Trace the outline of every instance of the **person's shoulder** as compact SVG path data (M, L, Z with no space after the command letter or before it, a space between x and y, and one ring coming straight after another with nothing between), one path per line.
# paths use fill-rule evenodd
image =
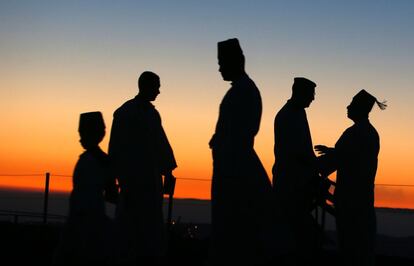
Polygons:
M357 124L354 124L350 126L344 130L343 135L345 135L356 134L359 130L360 132L360 129Z
M244 84L249 86L256 87L256 85L252 78L250 76L246 74L241 80Z
M369 122L367 124L367 128L366 130L368 139L369 138L370 138L374 139L378 141L379 139L379 134L375 127Z
M92 164L94 163L94 159L88 151L84 151L83 153L79 155L78 162L77 160L76 167L77 171L87 168L92 162Z
M256 94L260 94L259 89L253 79L252 79L246 74L241 80L241 86L242 86L252 93Z
M292 112L293 114L295 110L294 109L289 101L287 101L279 110L276 115L276 117L280 117L291 116Z
M356 123L350 127L348 129L351 131L357 132L358 134L363 135L369 134L378 135L378 133L374 126L368 120L360 123Z
M356 123L349 127L344 131L343 135L355 139L359 139L364 140L368 138L368 139L373 137L372 136L378 135L375 129L376 128L373 128L371 124L367 122L364 122L360 123Z
M108 156L105 152L100 153L96 151L92 151L86 150L79 157L78 162L78 166L81 168L85 168L96 167L102 164L100 163L109 160Z
M125 102L119 107L114 111L114 117L117 116L121 116L126 113L130 112L134 107L136 105L135 98L134 98Z
M87 160L89 157L89 153L85 150L84 152L79 155L79 161L83 160Z
M258 88L254 82L248 75L245 76L239 80L232 86L233 90L230 90L232 94L235 98L239 98L246 101L252 102L259 101L261 100L261 96L260 92Z
M92 153L89 151L84 151L79 157L79 162L83 162L94 161L96 160Z
M369 130L376 134L378 134L377 130L376 129L371 123L370 121L368 124Z

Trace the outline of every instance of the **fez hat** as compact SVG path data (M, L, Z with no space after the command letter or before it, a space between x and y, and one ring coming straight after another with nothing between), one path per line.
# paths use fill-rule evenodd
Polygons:
M361 89L353 98L353 102L357 105L364 109L364 110L371 111L372 108L375 103L377 103L377 104L381 110L383 110L387 107L386 102L387 101L380 102L372 95L366 91L367 90Z
M219 42L218 43L218 59L221 60L244 60L244 55L241 47L237 38L234 38Z
M308 88L314 88L316 87L316 83L306 78L302 77L295 77L294 80L294 86Z
M105 124L101 112L95 111L97 112L91 112L83 113L80 115L79 126L79 133L84 134L94 134L102 132L105 130Z

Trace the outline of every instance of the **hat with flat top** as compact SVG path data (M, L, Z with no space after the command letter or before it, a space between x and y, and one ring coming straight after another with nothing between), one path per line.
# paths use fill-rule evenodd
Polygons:
M244 55L239 42L237 38L234 38L219 42L218 43L218 59L220 60L233 59L237 59L244 58Z
M100 132L104 130L105 130L105 125L102 114L102 113L97 111L95 112L91 112L83 113L80 115L79 126L79 132L81 133Z
M309 87L314 88L316 87L316 83L306 78L302 77L295 77L294 80L294 85L300 87Z

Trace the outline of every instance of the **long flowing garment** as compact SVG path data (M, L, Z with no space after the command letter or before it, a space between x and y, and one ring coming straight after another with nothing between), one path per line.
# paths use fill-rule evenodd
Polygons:
M215 133L210 142L213 155L213 176L211 197L212 201L212 256L218 263L235 262L247 264L256 263L266 259L270 255L271 221L271 185L266 172L259 158L254 149L254 138L259 129L262 109L260 93L253 81L246 75L234 82L224 97L220 106L220 111Z
M273 188L277 210L281 219L278 220L277 226L282 226L288 228L290 240L286 240L291 247L296 257L305 260L314 259L317 239L317 225L311 214L311 210L313 198L313 189L312 180L317 175L316 164L316 157L314 153L311 136L306 114L304 108L296 105L292 100L288 100L288 102L280 109L275 118L274 127L275 147L274 145L275 162L273 169Z
M165 255L166 249L166 236L162 205L163 199L163 191L162 174L177 167L172 149L162 126L160 115L152 104L137 97L128 101L115 111L109 146L109 154L114 174L118 178L121 190L120 199L117 210L117 215L123 238L125 257L127 261L135 261L137 257L157 257Z
M375 251L376 221L376 217L374 205L374 184L378 162L378 155L380 147L379 136L374 127L373 127L368 120L356 123L345 131L336 143L334 155L337 166L337 185L334 193L335 205L337 212L337 230L340 247L346 265L374 265Z

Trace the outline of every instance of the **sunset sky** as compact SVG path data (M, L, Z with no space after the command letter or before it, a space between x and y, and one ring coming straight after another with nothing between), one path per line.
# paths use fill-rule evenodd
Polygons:
M155 71L161 78L161 93L154 103L162 116L163 124L174 150L179 167L173 173L179 178L211 179L212 163L208 142L214 131L220 101L231 84L222 80L217 66L217 42L234 37L239 39L246 57L246 70L260 89L263 102L263 113L260 131L256 138L255 148L270 176L273 162L273 118L290 96L293 78L297 76L307 77L317 83L316 99L307 111L314 144L323 144L333 146L343 131L353 123L346 116L346 107L359 89L365 89L381 100L387 100L389 108L383 112L374 106L370 119L382 138L376 184L414 185L413 135L414 127L414 1L359 1L270 1L0 1L0 187L41 188L45 185L42 177L7 177L2 174L41 174L50 171L52 175L51 189L70 191L71 177L59 177L55 175L71 175L75 164L82 151L77 130L79 113L99 110L103 113L107 128L107 134L100 147L106 152L112 120L112 114L122 103L136 95L138 74L146 70ZM382 206L414 208L414 187L380 186L376 187L376 205ZM210 182L184 180L177 181L176 197L210 198Z

